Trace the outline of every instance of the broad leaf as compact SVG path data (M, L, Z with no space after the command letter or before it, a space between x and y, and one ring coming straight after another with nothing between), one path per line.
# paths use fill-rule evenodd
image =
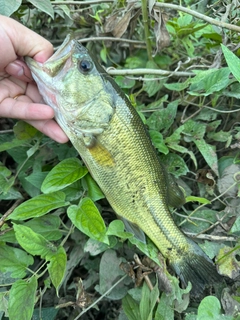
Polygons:
M33 138L36 134L38 132L37 129L26 122L22 121L18 121L14 127L13 130L16 138L20 140L25 140Z
M186 175L189 170L183 158L178 155L173 153L170 153L165 156L160 156L160 160L164 166L165 166L169 173L173 174L176 177L178 177L182 175Z
M114 220L109 224L108 229L106 234L109 235L114 235L123 239L127 239L133 237L133 234L129 232L125 232L125 230L124 223L120 220Z
M218 320L222 319L226 319L225 316L221 317L222 312L221 311L221 305L219 301L216 297L212 296L206 296L201 302L198 308L197 320L204 320L208 319L209 320L213 320L218 319Z
M52 19L54 19L54 11L50 0L40 0L42 1L36 0L29 0L30 4L31 3L37 8L51 16Z
M99 200L105 197L101 190L97 184L94 180L90 175L91 174L88 174L83 178L82 182L85 189L85 184L88 193L88 197L95 201Z
M179 100L172 101L174 102L169 103L167 107L163 108L158 111L153 112L147 120L146 122L150 129L152 130L166 132L171 126L174 122L176 116Z
M62 161L57 165L49 172L42 185L41 190L44 193L49 193L57 191L62 189L68 186L76 181L80 179L87 174L88 171L87 168L82 166L80 160L76 158L69 158Z
M7 0L9 1L4 0L0 0L0 14L6 16L10 17L14 12L18 10L22 2L22 0Z
M62 207L66 206L70 203L64 201L65 199L65 194L60 191L49 194L43 194L26 201L18 206L13 212L10 216L9 219L16 220L24 220L35 217L40 217L53 210Z
M129 320L139 320L141 319L140 315L139 306L137 302L128 294L123 298L122 303L122 305L124 312Z
M12 285L9 296L9 309L8 307L9 315L9 319L12 320L20 319L21 317L21 320L31 320L34 308L35 298L36 298L37 282L37 278L33 275L28 281L20 280L17 281Z
M107 244L110 244L106 235L106 227L104 222L97 208L93 202L90 198L83 198L80 203L79 206L73 205L68 208L67 213L73 224L81 231L93 239L104 242Z
M58 296L58 291L64 277L65 272L66 268L67 258L66 253L63 247L59 247L57 251L58 252L52 253L47 255L46 259L50 262L48 265L48 269L52 283L56 289L57 293Z
M26 226L30 228L35 232L42 235L44 238L50 241L53 240L58 240L62 237L62 233L60 230L61 219L57 216L49 214L41 217L32 219L26 222L25 225Z
M164 293L161 295L160 302L158 305L155 315L155 320L174 320L174 309L171 304L171 301L168 296Z
M156 304L158 296L159 296L158 284L155 285L152 291L149 288L146 283L147 282L144 282L142 290L142 295L140 303L140 309L141 319L152 320L153 318L153 310Z
M20 249L11 247L7 245L1 244L0 247L0 270L3 272L9 272L11 273L11 277L16 278L23 278L26 274L26 270L28 266L33 264L34 262L33 257L27 254L27 253Z
M230 70L236 79L240 82L240 59L231 51L225 46L222 44L221 43L222 50L227 63Z
M229 68L223 68L219 69L211 69L203 71L198 71L196 76L192 79L190 89L192 91L198 91L202 92L202 95L206 96L219 91L223 89L230 83L229 76L230 72Z
M195 143L198 149L201 153L207 163L217 176L219 175L218 170L218 160L216 152L214 149L214 147L209 144L203 139L197 140L199 139L194 139L194 143Z
M149 133L154 146L159 152L164 154L168 154L169 150L167 146L165 145L163 137L161 133L157 131L153 130L150 130Z
M99 293L103 294L108 290L115 284L117 280L124 275L124 273L119 266L123 261L123 258L117 256L117 254L115 250L109 249L103 253L100 264L99 273L100 283L99 281L99 286L96 288ZM109 297L114 300L118 300L123 298L126 294L128 290L126 284L130 282L132 280L128 278L126 278L126 279L122 281L109 293L108 297Z
M33 255L38 255L44 258L48 255L50 255L56 252L57 251L56 247L42 236L38 234L31 230L31 228L22 225L18 225L14 224L14 228L18 242L27 252Z

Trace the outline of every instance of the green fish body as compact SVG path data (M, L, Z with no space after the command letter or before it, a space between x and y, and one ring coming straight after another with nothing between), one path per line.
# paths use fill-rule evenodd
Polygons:
M67 37L62 45L58 50L49 60L42 64L26 56L26 61L38 86L40 92L46 104L50 105L55 111L55 118L67 135L76 149L118 216L123 218L138 226L153 241L172 268L180 278L185 286L190 282L192 283L192 295L198 295L208 285L218 280L218 275L214 265L197 244L184 235L174 222L168 207L169 187L166 174L143 124L136 111L112 79L80 43Z

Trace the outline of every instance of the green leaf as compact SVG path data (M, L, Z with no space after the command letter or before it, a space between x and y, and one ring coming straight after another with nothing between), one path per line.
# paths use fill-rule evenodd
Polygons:
M19 319L19 315L21 319L22 320L31 320L34 308L37 286L37 278L33 275L28 281L20 280L17 281L12 285L9 296L9 318L10 320L14 320Z
M102 60L106 65L107 63L107 48L105 46L101 49L100 54L100 56Z
M151 130L160 131L166 132L171 126L173 123L175 119L177 111L179 100L172 101L174 102L169 103L167 107L162 109L158 111L153 112L146 122L149 127Z
M149 133L154 146L159 152L164 154L168 154L169 151L167 147L164 142L164 140L162 134L159 132L154 130L150 130Z
M128 78L123 76L116 76L114 79L115 81L118 85L119 86L123 89L124 88L130 89L130 88L134 87L136 81L133 79Z
M205 319L212 320L216 320L216 319L220 320L221 318L219 317L222 313L221 312L221 305L219 301L216 297L212 296L206 296L201 302L198 308L197 320L207 320ZM222 318L223 319L224 318L225 320L225 317Z
M186 148L180 145L175 143L171 143L169 138L167 141L170 142L169 145L170 148L184 154L184 153L189 154L189 155L193 162L196 168L197 168L197 162L196 158L194 154L191 150L189 150Z
M2 192L5 196L9 192L14 182L14 177L11 177L11 172L8 168L4 166L0 163L0 195Z
M208 132L207 137L208 135L208 138L213 140L215 141L224 142L228 141L229 137L233 136L231 132L228 132L220 130L221 131L215 132Z
M83 198L80 203L79 206L75 205L68 207L67 212L68 216L74 225L81 231L87 235L91 238L109 244L108 239L106 235L106 227L104 222L97 208L93 202L90 198Z
M125 68L133 68L131 69L138 68L142 68L146 67L146 57L145 52L142 51L141 53L140 51L138 55L131 55L128 57L127 58L125 62Z
M179 286L179 280L175 277L169 274L167 275L171 283L171 289L172 289L171 293L166 294L164 291L162 294L158 306L155 317L155 320L166 320L164 319L174 320L174 311L175 309L178 313L182 313L185 310L187 309L189 302L189 293L191 289L191 284L189 283L186 289L181 289Z
M52 255L51 254L56 252L57 251L55 246L50 242L40 235L31 230L31 228L21 225L14 224L14 226L13 227L19 244L29 253L33 255L38 255L44 258L48 255Z
M57 318L57 314L59 311L60 310L54 307L47 307L45 308L41 307L39 308L35 308L33 314L32 320L56 320ZM39 316L41 313L41 318L39 318Z
M133 234L129 232L125 232L124 228L124 223L120 220L114 220L109 224L108 229L106 233L108 235L114 235L123 239L127 239L133 237Z
M126 315L128 320L141 320L141 318L138 304L128 293L122 300L122 306L124 311Z
M198 140L203 138L205 134L206 130L206 124L198 122L192 120L188 120L183 126L184 140L186 140L188 142L192 141L194 139L198 139Z
M157 76L149 74L151 75L146 75L145 74L144 79L148 79L143 83L143 90L147 92L149 97L151 97L162 88L165 81L167 81L164 79L163 81L162 79L156 80L155 77ZM158 68L157 64L153 61L148 61L146 65L146 68L154 69L158 69Z
M57 292L57 297L58 295L58 291L61 284L63 280L66 269L67 259L66 253L63 247L59 247L57 251L58 252L52 253L47 255L46 259L50 262L48 265L48 269L51 280Z
M0 318L1 320L5 312L5 317L8 317L8 296L9 296L8 292L0 292Z
M69 203L64 201L65 199L65 195L62 191L58 191L50 194L43 194L36 197L28 200L18 206L13 212L9 218L9 219L16 220L24 220L35 217L39 217L44 215L49 212L57 208L63 207L68 205Z
M187 196L185 199L186 204L188 202L196 202L204 204L211 204L211 200L210 202L208 199L200 197L192 196Z
M62 189L80 179L87 174L88 171L86 167L83 167L79 159L75 158L69 158L62 161L57 165L49 172L42 185L41 190L44 193L49 193L57 191Z
M189 170L183 158L176 154L170 153L164 156L160 156L160 160L164 166L165 166L169 173L173 174L176 177L178 177L182 175L186 175Z
M118 241L116 237L112 236L110 236L109 239L109 245L105 243L89 238L84 247L84 252L89 252L91 256L95 256L107 250L108 249L115 247Z
M40 0L42 1L36 0L29 0L30 4L31 3L37 8L51 16L52 19L54 19L54 11L50 0Z
M240 236L240 217L239 215L232 226L231 231L230 229L230 234L234 234L234 233L239 236Z
M174 308L178 313L182 313L185 309L186 310L189 304L189 293L191 290L192 286L190 282L188 282L188 286L184 289L180 288L179 283L179 279L176 278L176 277L169 275L168 276L169 280L170 279L172 286L172 292L168 296L170 301L172 301Z
M60 9L65 13L63 14L60 14L59 12L60 10L57 11L57 13L59 13L64 19L65 17L64 18L64 14L67 16L71 19L72 19L70 8L66 5L58 5L58 9Z
M89 174L85 175L82 181L84 188L86 188L88 193L88 197L92 199L94 202L99 200L105 198L105 197L101 190L95 181L91 176L92 175Z
M83 190L83 183L82 179L80 180L78 180L70 185L63 189L62 192L64 192L66 196L66 201L69 201L71 204L72 202L77 203L75 202L80 200L79 199L83 197L83 194L85 194L85 190Z
M237 82L234 83L224 90L223 94L224 96L233 97L237 99L240 99L240 84Z
M217 176L219 176L218 169L218 160L216 152L213 146L208 144L204 139L199 139L201 140L194 139L194 143L195 143L198 149L201 153L207 163Z
M229 68L232 73L236 79L240 82L240 59L232 52L225 46L222 44L221 43L221 47L225 58Z
M10 17L14 12L18 10L22 2L22 0L10 0L6 1L4 0L0 0L0 14L6 16Z
M57 156L59 160L60 161L64 160L68 158L77 157L78 155L78 153L76 149L72 146L71 147L66 143L67 144L62 144L54 143L53 141L49 140L47 140L49 145L51 142L51 148Z
M26 222L25 225L26 226L30 228L35 232L42 235L44 238L50 241L53 240L59 240L62 236L62 232L58 229L60 229L61 219L57 216L50 214L49 215L45 215L41 217L32 219Z
M103 294L113 286L117 280L124 275L124 273L119 266L123 261L123 258L117 256L116 250L109 249L104 252L101 259L99 271L99 286L96 287L97 291ZM131 280L126 278L117 285L108 295L109 299L117 300L122 299L126 294L128 290L126 284Z
M16 278L23 278L26 274L26 270L28 266L33 264L34 262L33 257L27 254L27 253L20 249L11 247L3 244L0 244L0 270L3 272L9 272L11 273L11 277Z
M140 303L140 311L141 319L152 320L153 318L153 310L155 306L159 295L158 284L155 285L153 289L153 290L150 291L149 287L147 286L146 282L144 282L142 290L142 295Z
M144 243L135 237L132 237L128 239L129 242L134 245L141 251L151 259L158 265L160 264L159 259L159 250L152 241L148 238L147 239L147 243Z
M15 190L14 186L13 188L12 186L8 191L8 192L4 194L0 194L0 200L10 200L23 199L23 197L19 191Z
M206 229L210 226L216 222L216 213L214 210L208 209L203 209L201 210L197 210L194 214L192 221L191 220L191 216L189 217L187 223L186 221L185 225L188 231L196 233L202 232L201 231ZM195 217L196 219L193 218Z
M24 145L24 141L18 139L14 139L8 142L1 143L0 148L0 152L12 149L13 148L20 146L23 146Z
M38 130L26 122L22 121L18 121L14 127L13 126L13 130L17 139L22 140L26 140L31 139L35 136L38 131Z
M188 87L191 82L191 78L187 79L187 80L183 82L173 83L165 83L164 86L168 89L172 91L182 91Z
M40 190L41 188L41 186L48 173L46 172L37 171L35 172L34 172L25 178L26 180L32 184L32 185Z
M172 302L169 298L164 292L161 296L160 301L157 308L155 315L155 320L174 320L174 309L172 306Z
M219 252L216 258L218 266L219 273L222 275L229 277L230 279L234 279L238 273L239 267L240 267L240 263L238 259L240 253L240 249L238 243L234 248L227 246L225 246L219 250Z
M192 80L192 83L190 87L190 90L195 91L204 91L203 95L206 96L215 92L217 92L223 89L230 83L229 76L230 72L229 68L221 68L219 69L212 69L204 71L200 71Z

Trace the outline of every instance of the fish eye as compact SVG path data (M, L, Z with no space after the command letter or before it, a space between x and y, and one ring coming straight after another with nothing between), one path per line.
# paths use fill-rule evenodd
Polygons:
M87 73L92 70L93 66L92 62L88 60L81 60L79 63L79 68L81 72L86 73Z

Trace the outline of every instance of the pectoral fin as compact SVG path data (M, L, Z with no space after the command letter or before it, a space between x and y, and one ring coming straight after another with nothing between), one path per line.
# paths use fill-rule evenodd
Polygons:
M83 138L85 145L88 149L94 159L99 165L104 166L112 167L115 164L114 159L111 153L101 144L100 144L95 136L87 136Z

